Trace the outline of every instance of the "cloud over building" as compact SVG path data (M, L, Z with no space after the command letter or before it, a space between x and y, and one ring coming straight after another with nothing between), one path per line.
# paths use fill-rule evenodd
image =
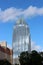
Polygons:
M26 9L20 9L13 7L8 8L4 10L3 11L0 7L0 20L4 22L6 22L10 20L17 20L19 18L17 17L24 16L22 17L27 18L36 16L40 15L38 16L43 16L43 7L39 8L34 6L30 6Z

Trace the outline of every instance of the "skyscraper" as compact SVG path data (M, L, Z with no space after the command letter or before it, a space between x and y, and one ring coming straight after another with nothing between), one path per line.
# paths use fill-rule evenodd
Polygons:
M13 31L13 58L18 58L19 54L24 51L28 51L30 54L31 50L31 46L30 33L28 24L26 24L26 23L23 19L19 19L14 26Z

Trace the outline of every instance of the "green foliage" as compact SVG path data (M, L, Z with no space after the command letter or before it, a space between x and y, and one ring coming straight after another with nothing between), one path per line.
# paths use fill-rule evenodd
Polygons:
M20 64L16 64L14 65L18 65Z
M19 57L20 64L23 65L28 65L29 63L29 57L30 59L29 54L28 52L22 52Z
M32 65L41 65L42 64L42 60L41 56L38 52L34 50L35 51L32 51L30 55L31 55L31 60L30 60Z
M41 55L36 51L34 50L30 53L26 52L22 52L19 57L20 64L23 65L43 65L42 63L42 59Z
M6 60L0 60L0 65L12 65Z

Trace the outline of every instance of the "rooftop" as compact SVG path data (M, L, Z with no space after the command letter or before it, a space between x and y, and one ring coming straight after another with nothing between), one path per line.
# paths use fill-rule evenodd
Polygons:
M0 51L9 55L12 55L12 50L8 48L3 48L1 45L0 47Z

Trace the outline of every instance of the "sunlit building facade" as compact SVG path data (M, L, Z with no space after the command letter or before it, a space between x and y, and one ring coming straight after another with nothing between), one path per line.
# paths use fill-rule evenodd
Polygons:
M28 24L26 24L26 23L23 19L19 19L16 23L13 28L13 58L18 58L18 56L19 56L21 52L26 51L28 51L30 54L31 50L31 44L30 33Z

